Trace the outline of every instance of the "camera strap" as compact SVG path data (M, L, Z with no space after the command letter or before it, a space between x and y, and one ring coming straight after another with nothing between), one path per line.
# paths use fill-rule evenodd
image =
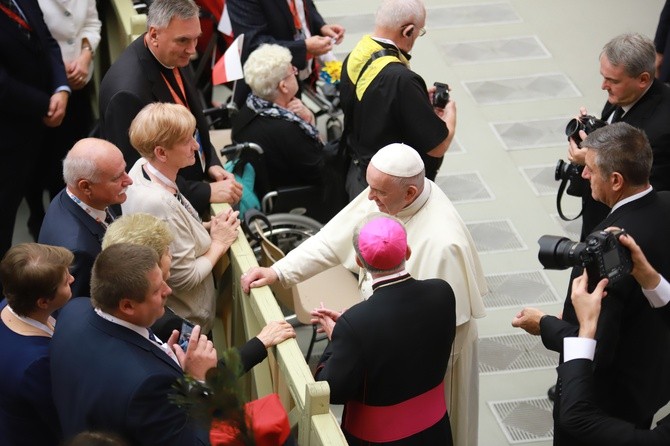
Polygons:
M580 210L579 214L573 218L569 218L565 216L562 210L561 201L569 180L565 177L561 182L557 194L556 205L558 213L561 219L565 221L573 221L581 217L583 210L584 209Z

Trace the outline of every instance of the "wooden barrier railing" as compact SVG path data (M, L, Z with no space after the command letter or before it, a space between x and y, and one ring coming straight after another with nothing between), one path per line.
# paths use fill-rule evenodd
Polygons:
M347 445L346 441L333 414L329 408L329 385L325 382L315 382L296 340L291 339L279 345L270 352L267 360L255 367L249 375L246 385L249 397L263 396L273 392L278 393L289 414L289 419L292 427L297 424L298 444L314 446L329 445ZM237 240L230 249L233 289L232 344L239 345L254 336L270 321L283 319L283 315L272 293L268 287L253 289L249 295L244 294L240 287L239 278L242 273L257 264L254 254L241 231ZM214 205L214 210L219 211L224 208Z

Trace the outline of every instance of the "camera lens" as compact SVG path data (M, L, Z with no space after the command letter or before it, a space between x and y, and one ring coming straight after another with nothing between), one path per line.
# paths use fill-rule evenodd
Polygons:
M579 137L579 130L583 128L583 124L582 123L579 119L575 118L574 118L570 120L566 126L565 131L566 136L571 137L574 139L575 136Z
M545 269L559 270L569 268L581 264L581 255L587 246L583 243L575 242L565 237L549 235L542 235L538 241L539 246L538 259Z

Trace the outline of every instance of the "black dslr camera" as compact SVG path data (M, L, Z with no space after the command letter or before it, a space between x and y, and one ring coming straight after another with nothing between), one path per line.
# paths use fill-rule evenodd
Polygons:
M589 291L592 291L601 279L608 278L610 284L614 283L627 276L632 268L632 261L630 251L619 243L619 237L625 233L624 229L610 232L604 231L596 231L588 235L583 243L573 241L565 237L546 235L541 236L538 241L539 245L538 259L545 269L559 270L580 265L586 269L589 279Z
M436 89L433 95L433 100L432 104L435 108L439 108L444 109L449 101L450 100L449 89L448 84L437 82L435 82L434 85Z
M599 128L606 126L607 122L596 118L591 115L585 115L571 119L566 126L565 133L568 138L572 138L579 147L582 142L582 140L579 135L579 131L583 130L587 135Z
M580 165L568 163L559 158L555 170L555 180L563 182L559 188L560 192L564 189L567 194L572 196L581 197L584 193L586 189L586 181L581 176L584 167ZM566 126L565 133L568 139L572 138L578 146L583 142L579 135L579 131L582 130L588 134L597 129L606 126L607 122L598 119L591 115L585 115L571 119ZM568 182L567 189L564 188Z

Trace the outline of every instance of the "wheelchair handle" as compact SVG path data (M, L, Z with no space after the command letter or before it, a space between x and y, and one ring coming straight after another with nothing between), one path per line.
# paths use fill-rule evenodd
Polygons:
M246 149L252 150L256 152L261 155L263 154L263 150L258 144L250 142L243 142L245 143L240 143L226 146L220 149L221 156L229 157L229 155L237 155Z

